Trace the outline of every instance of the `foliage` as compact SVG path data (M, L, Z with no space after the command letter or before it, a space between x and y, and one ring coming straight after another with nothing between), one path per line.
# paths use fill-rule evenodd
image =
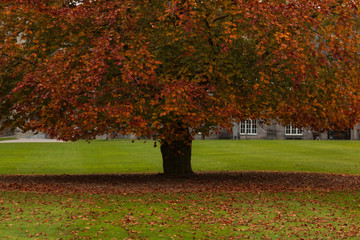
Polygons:
M180 138L184 133L176 128L191 128L192 133L200 131L206 133L214 126L229 127L233 118L244 119L251 118L274 119L287 123L292 122L300 126L310 126L320 131L339 123L344 127L354 124L358 119L359 28L357 4L352 1L313 1L309 0L293 1L180 1L148 1L144 0L110 1L85 1L81 4L58 4L62 1L11 1L1 2L0 26L1 68L0 72L2 111L8 113L6 124L49 133L53 137L68 140L83 138L91 139L100 134L109 133L133 133L155 139Z

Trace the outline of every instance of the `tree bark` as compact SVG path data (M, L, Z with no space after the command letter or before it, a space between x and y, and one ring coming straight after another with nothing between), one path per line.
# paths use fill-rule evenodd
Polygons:
M161 150L163 161L163 166L164 174L170 176L188 176L194 174L191 167L191 158L192 138L187 129L182 130L186 131L182 137L178 139L168 139L161 142Z

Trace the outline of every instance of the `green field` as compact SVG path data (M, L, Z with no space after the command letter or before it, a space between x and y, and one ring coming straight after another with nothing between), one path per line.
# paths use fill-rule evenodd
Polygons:
M156 181L143 192L111 192L103 193L74 191L70 192L57 192L57 187L44 183L39 191L26 192L15 184L12 191L0 191L0 239L245 239L360 239L360 190L294 190L284 188L274 191L260 191L255 188L242 191L232 191L232 185L212 187L210 183L202 182L205 188L198 191L162 189ZM218 141L213 141L195 141L193 145L193 167L195 171L285 171L331 173L360 174L360 141ZM124 140L104 141L99 140L89 143L82 141L74 143L0 143L0 175L21 174L60 174L123 173L132 172L145 173L162 172L160 149L153 147L153 142L131 141ZM90 189L100 190L107 187L117 190L121 185L106 186L95 182L86 187ZM0 183L0 188L5 185L9 188L9 183ZM191 183L197 180L187 179ZM75 182L81 187L83 183ZM173 179L169 178L170 186Z
M111 195L47 194L11 192L2 192L0 199L1 204L0 221L0 239L176 239L302 239L360 239L360 209L359 205L360 197L360 192L339 192L259 193L181 193L163 194L157 193L145 194Z
M360 174L360 141L239 141L225 140L203 141L199 140L193 143L192 163L194 171L235 171L254 170L277 171L291 171ZM62 143L8 143L0 144L0 174L84 174L99 173L162 172L162 161L159 147L154 148L152 140L147 142L122 140L106 141L97 140L89 143L83 141Z

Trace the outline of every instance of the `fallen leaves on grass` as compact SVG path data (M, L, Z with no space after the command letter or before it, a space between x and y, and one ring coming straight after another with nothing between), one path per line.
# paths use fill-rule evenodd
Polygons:
M66 192L111 193L120 193L124 194L131 193L141 193L154 192L158 193L177 192L250 192L310 191L314 190L321 191L331 191L354 190L360 189L360 176L354 175L325 174L319 173L281 172L219 172L217 173L199 173L191 177L183 178L178 178L168 177L158 174L101 174L79 175L0 175L0 190L7 191L51 192L55 193Z
M171 239L271 239L347 239L352 238L357 240L360 236L360 228L358 224L360 219L358 203L360 199L360 191L326 192L257 192L202 192L194 193L180 192L154 193L108 194L64 193L60 194L34 193L13 191L3 193L1 198L5 207L0 216L0 229L7 231L12 230L21 236L30 237L38 237L42 239L61 237L65 239ZM23 211L16 212L20 205Z

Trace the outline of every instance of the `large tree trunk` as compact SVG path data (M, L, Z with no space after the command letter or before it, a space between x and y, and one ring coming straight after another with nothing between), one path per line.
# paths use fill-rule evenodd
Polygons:
M163 166L164 174L170 176L185 176L194 175L191 166L191 158L192 138L187 129L182 129L185 133L178 139L167 139L161 142L161 150L163 161Z

